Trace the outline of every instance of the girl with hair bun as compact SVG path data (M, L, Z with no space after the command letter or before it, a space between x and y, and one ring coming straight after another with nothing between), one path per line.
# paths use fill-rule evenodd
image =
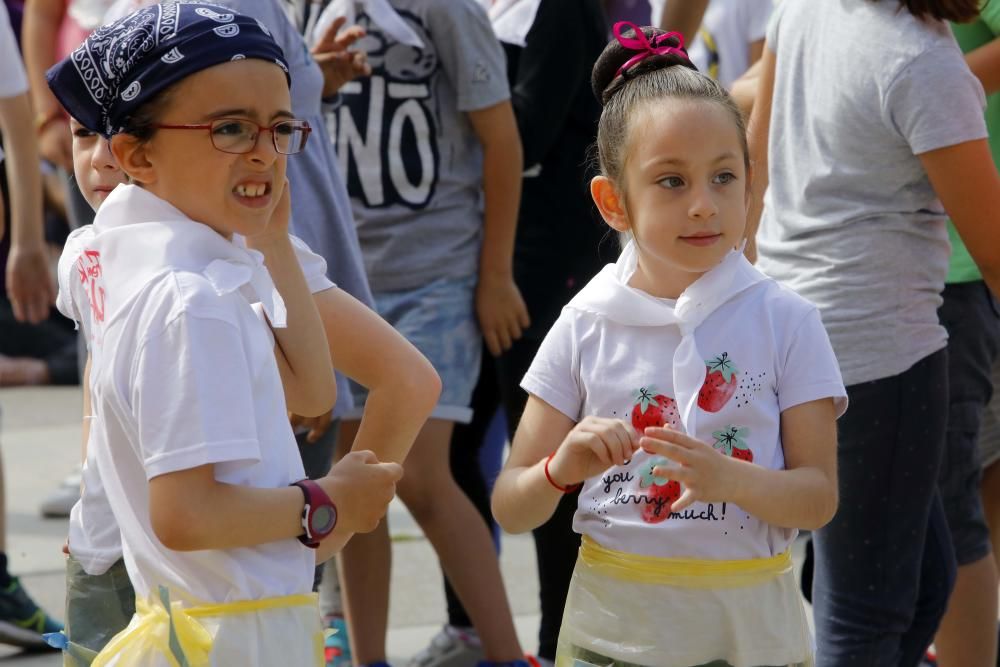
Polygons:
M837 508L835 421L847 406L838 366L815 306L759 273L743 256L750 172L743 118L726 90L690 65L680 35L618 22L614 37L593 67L592 87L603 105L597 140L601 174L591 181L591 194L606 223L627 240L618 262L603 269L562 311L521 384L530 395L505 469L496 483L492 505L498 521L509 532L526 532L547 520L564 494L582 487L573 526L583 537L560 634L556 665L741 666L813 665L812 644L788 551L797 529L824 526Z

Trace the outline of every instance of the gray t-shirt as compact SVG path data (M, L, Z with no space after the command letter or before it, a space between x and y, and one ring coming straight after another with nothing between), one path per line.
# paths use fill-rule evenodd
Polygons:
M307 120L313 129L304 151L288 158L288 178L291 190L292 214L291 231L327 261L329 277L337 286L372 308L373 301L364 270L361 251L352 219L350 202L325 125L321 104L323 81L322 72L310 55L303 39L287 16L280 0L224 0L224 4L263 23L284 52L290 70L292 109L297 118ZM338 399L333 413L338 416L353 407L350 388L345 378L337 373Z
M945 214L916 155L987 136L983 115L985 100L981 85L969 71L951 32L944 23L916 20L894 0L783 0L776 10L766 38L777 59L769 142L770 182L758 239L761 269L818 305L848 385L896 375L946 345L946 333L936 317L950 256Z
M464 112L486 108L509 98L504 56L485 11L473 0L392 0L391 4L425 43L423 50L390 39L362 10L355 19L368 33L357 45L366 51L373 71L369 78L350 83L341 89L342 104L327 116L347 183L369 280L374 292L410 290L440 278L473 276L477 271L482 225L482 148Z

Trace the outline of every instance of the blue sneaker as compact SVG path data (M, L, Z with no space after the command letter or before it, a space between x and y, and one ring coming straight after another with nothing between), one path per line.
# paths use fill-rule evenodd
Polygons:
M352 663L352 658L346 621L343 617L334 616L330 618L326 628L337 631L333 633L328 633L325 639L325 653L326 667L349 667Z
M11 583L5 588L0 590L0 643L8 644L24 648L37 649L51 648L45 640L42 634L59 632L63 629L63 625L46 614L27 594L16 577L11 577Z

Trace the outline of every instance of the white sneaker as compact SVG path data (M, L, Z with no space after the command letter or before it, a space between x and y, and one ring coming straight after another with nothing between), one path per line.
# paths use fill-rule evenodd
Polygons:
M40 506L40 511L43 517L50 518L65 518L69 517L71 509L80 498L81 494L81 470L79 466L62 481L59 486L44 499Z
M474 667L478 662L486 659L477 633L471 629L460 629L446 624L439 633L432 638L429 646L413 657L407 667Z

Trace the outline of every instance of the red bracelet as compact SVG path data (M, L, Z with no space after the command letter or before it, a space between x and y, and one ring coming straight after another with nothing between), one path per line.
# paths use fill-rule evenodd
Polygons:
M574 492L582 487L582 483L580 483L566 487L560 485L554 481L549 471L549 464L555 455L555 451L545 459L544 472L547 480L552 486L564 494Z

